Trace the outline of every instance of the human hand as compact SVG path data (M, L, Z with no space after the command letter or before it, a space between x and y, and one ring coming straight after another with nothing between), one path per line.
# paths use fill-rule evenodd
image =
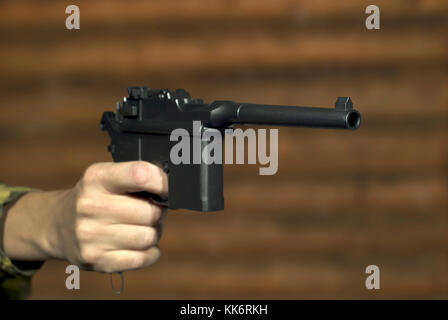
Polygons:
M157 245L162 231L162 223L166 210L148 200L130 193L145 191L164 196L168 195L168 178L162 169L150 163L141 161L116 163L99 163L91 165L74 188L64 191L42 192L31 192L10 209L5 227L5 251L11 258L22 259L36 259L45 260L51 258L65 259L81 268L103 272L116 272L142 268L153 264L160 257L160 251ZM30 235L28 230L22 230L24 224L30 226L33 231ZM28 243L23 241L24 233L28 234Z

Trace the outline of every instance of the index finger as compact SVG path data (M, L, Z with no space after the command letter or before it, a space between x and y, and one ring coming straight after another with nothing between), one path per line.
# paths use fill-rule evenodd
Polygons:
M144 191L167 197L168 193L168 176L161 168L151 163L143 161L129 161L131 162L109 163L105 163L105 165L100 176L100 182L107 191L117 194L131 193Z

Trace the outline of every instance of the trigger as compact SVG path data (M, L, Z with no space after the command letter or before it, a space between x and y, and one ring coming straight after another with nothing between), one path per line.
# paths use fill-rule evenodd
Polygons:
M168 207L168 199L167 197L163 197L159 195L150 193L150 201L157 205Z
M150 201L155 204L158 205L166 207L168 207L168 197L163 197L159 195L151 193L147 193L146 191L146 195L149 195ZM153 163L159 167L167 174L169 174L169 162L167 161L163 161L163 163L161 163L158 161L154 161Z

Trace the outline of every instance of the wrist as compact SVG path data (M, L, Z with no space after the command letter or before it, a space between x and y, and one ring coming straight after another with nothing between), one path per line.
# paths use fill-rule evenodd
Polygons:
M67 227L70 223L70 219L74 201L75 193L74 189L55 191L48 194L48 198L46 210L46 222L41 234L37 239L37 245L44 254L46 259L66 259L65 238L70 231Z
M5 220L3 240L3 249L6 255L12 259L23 261L42 261L55 258L63 258L60 242L59 222L63 220L70 195L70 190L48 192L40 191L31 191L23 196L16 202L10 205L5 213Z

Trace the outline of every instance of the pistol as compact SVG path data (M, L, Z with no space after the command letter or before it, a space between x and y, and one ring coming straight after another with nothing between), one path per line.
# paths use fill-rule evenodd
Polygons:
M169 194L167 198L147 193L142 194L158 204L164 205L172 209L186 209L200 211L215 211L224 209L223 184L223 163L211 163L202 160L185 163L173 163L170 158L170 150L177 142L170 139L172 132L177 129L182 129L191 139L191 149L195 145L199 147L201 152L206 148L209 142L201 137L208 133L221 132L236 125L265 125L356 130L361 124L361 114L353 108L353 103L349 97L338 97L334 108L321 108L313 107L268 105L219 100L208 104L201 99L192 99L187 91L180 89L173 91L162 89L150 89L146 87L128 87L128 96L117 102L115 112L104 112L101 121L101 129L107 131L111 139L108 149L115 162L142 160L153 163L161 167L168 175ZM194 150L188 154L193 157ZM201 125L195 126L198 121Z

